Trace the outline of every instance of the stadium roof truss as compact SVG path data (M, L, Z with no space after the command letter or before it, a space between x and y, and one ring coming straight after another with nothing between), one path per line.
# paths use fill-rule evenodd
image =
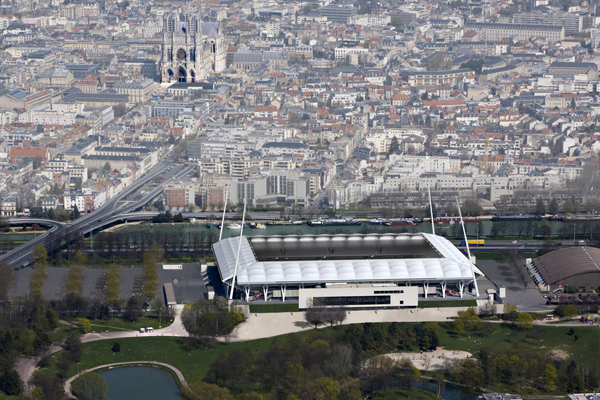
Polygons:
M279 236L245 236L228 238L215 243L213 247L221 279L230 284L234 276L237 251L241 241L236 286L242 288L276 285L301 286L308 284L351 283L422 283L428 287L430 283L440 282L445 290L446 283L466 283L483 274L467 257L445 238L428 233L406 234L387 233L380 234L299 235Z

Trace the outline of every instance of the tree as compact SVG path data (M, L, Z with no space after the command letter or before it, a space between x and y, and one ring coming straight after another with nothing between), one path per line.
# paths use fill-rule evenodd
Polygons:
M329 377L322 377L308 383L308 387L309 397L313 399L332 400L336 400L340 392L340 387L339 382Z
M76 204L71 213L71 219L74 220L78 219L80 217L80 213Z
M510 321L514 325L517 320L519 313L517 307L517 306L506 303L504 306L504 319Z
M111 166L111 165L108 161L104 164L103 169L105 171L111 172L112 171Z
M544 377L544 388L548 391L554 391L556 388L556 381L558 376L556 367L552 364L547 364L546 367Z
M127 302L123 316L126 319L130 321L135 322L138 318L142 316L142 302L138 297L132 296Z
M150 307L151 312L159 319L159 325L163 324L162 323L162 316L166 314L164 313L168 310L167 309L162 298L163 297L157 297L151 302Z
M539 216L541 215L545 215L546 213L544 202L541 196L537 198L536 203L535 214Z
M400 30L402 26L402 20L398 18L394 18L393 20L392 18L391 24L396 30Z
M394 154L398 149L399 151L399 142L397 137L395 136L393 136L393 138L391 140L388 152L388 155Z
M460 66L461 69L471 69L478 74L481 73L484 63L485 65L485 60L469 60L469 61L462 64Z
M552 200L549 206L549 212L551 215L555 215L558 214L559 210L559 206L558 202L556 198L552 198Z
M85 265L87 261L87 258L79 249L75 254L71 260L71 264L75 266L81 266Z
M14 269L9 263L5 261L0 261L0 300L3 300L7 298L9 290L13 288L14 283L14 278L13 273Z
M97 373L93 372L87 374L73 382L72 387L73 393L81 400L107 400L106 392L108 385L105 379Z
M33 249L31 255L31 261L34 265L34 267L42 266L45 267L47 262L48 254L46 249L43 245L39 244L41 245L36 245Z
M576 306L572 304L565 306L563 313L563 316L568 318L572 318L578 315L578 311Z
M173 221L174 222L178 223L183 222L183 217L182 213L179 213L174 216Z
M66 351L70 353L71 359L75 362L79 362L83 354L83 348L81 340L80 335L77 331L73 330L66 335L64 346Z
M232 400L235 398L231 394L227 388L222 388L214 384L204 382L198 383L193 382L184 387L181 392L184 399L189 400Z
M23 388L22 381L16 369L9 365L4 367L4 372L0 374L0 391L1 391L10 396L14 396L18 395L22 392Z
M321 325L326 323L325 308L314 305L314 303L310 302L311 303L308 309L305 311L304 316L305 321L316 329Z
M530 313L522 312L518 314L516 325L518 329L523 330L528 330L533 328L534 324L533 318Z
M481 214L483 210L476 199L467 199L462 207L462 213L466 216L477 216Z
M120 346L119 342L115 342L112 347L111 350L112 352L117 353L115 352L120 352Z
M91 331L91 324L88 318L77 318L76 320L77 324L82 331L86 333Z
M461 318L457 318L453 323L453 328L455 332L460 334L461 333L464 331L464 324L462 319Z
M482 386L484 379L484 373L479 363L475 359L469 358L455 361L453 368L452 374L455 381L461 384L475 389Z
M242 310L236 307L230 308L226 302L220 303L218 299L210 300L203 300L196 303L190 303L185 306L181 314L181 319L184 327L191 336L201 339L206 338L213 338L230 334L237 325L245 320L245 316Z

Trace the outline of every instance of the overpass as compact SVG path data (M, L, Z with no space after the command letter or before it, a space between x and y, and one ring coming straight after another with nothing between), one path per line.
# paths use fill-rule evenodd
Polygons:
M189 172L194 168L194 164L188 164L180 171L175 174L171 179L161 183L158 187L141 199L130 204L118 205L118 203L141 188L157 176L161 174L173 162L165 160L159 163L147 172L139 179L135 181L112 198L98 209L70 223L61 223L56 221L27 218L22 218L10 220L10 223L16 225L30 223L37 223L43 225L51 225L53 226L49 231L1 256L0 261L5 261L9 263L14 267L25 266L29 264L31 251L37 245L44 244L49 235L59 234L66 229L79 229L86 233L105 226L107 217L115 217L119 214L127 213L141 208L156 197L162 192L162 186L172 180L180 178Z

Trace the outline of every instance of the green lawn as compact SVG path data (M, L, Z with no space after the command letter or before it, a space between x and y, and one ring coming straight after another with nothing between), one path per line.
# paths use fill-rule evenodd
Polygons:
M458 336L454 335L449 324L441 324L438 333L440 345L447 349L474 352L480 348L486 346L493 349L494 353L502 353L512 348L537 349L541 352L547 353L555 349L559 350L570 357L567 358L584 362L588 362L600 358L600 331L597 327L583 326L573 328L580 339L574 342L574 336L566 335L571 327L558 326L535 326L529 331L521 331L515 330L504 324L490 323L483 323L483 333L463 333ZM476 341L481 342L480 346Z
M392 389L387 389L378 391L370 398L375 399L386 399L395 400L399 399L422 400L439 400L435 393L427 390L414 388L410 390L404 389L394 388Z
M244 342L214 343L202 348L195 347L190 339L170 337L140 337L84 343L84 354L81 362L72 366L69 372L69 376L76 374L78 370L105 364L130 361L154 361L165 362L181 370L188 382L197 382L201 381L212 362L234 349L250 349L255 356L266 350L275 338L268 338ZM599 357L600 330L594 327L584 326L574 328L579 339L574 342L574 336L567 335L570 327L554 326L536 326L531 330L526 332L514 330L504 324L490 323L483 323L482 332L455 335L449 323L439 324L438 333L440 345L449 350L463 350L473 353L483 346L491 347L496 355L513 348L534 349L546 354L556 348L571 359L584 362L591 362ZM345 327L319 328L320 334L328 336ZM111 348L115 340L120 343L121 351L113 354ZM54 370L58 354L54 354L49 363L49 367ZM313 330L297 333L296 335L311 335Z
M92 331L125 331L138 330L141 328L152 327L156 329L170 325L172 321L163 317L160 325L158 318L148 317L139 317L135 323L121 318L112 318L108 320L96 319L90 320L92 327Z
M250 305L250 313L268 313L299 312L299 304L267 304L269 303L263 305L259 304Z
M435 308L458 307L476 307L477 305L476 300L448 300L444 301L440 300L438 301L419 301L418 308Z
M234 349L250 348L255 355L267 349L273 338L244 342L222 343L211 344L207 349L193 349L185 344L189 339L169 337L145 337L143 338L126 338L115 340L107 340L85 343L83 357L80 363L72 365L68 375L73 376L81 369L85 369L105 364L130 361L155 361L167 363L181 370L188 382L200 382L212 362L223 355ZM121 351L116 354L111 351L112 344L116 341L120 343ZM50 368L55 369L56 353L49 364Z
M19 396L9 396L5 394L1 391L0 392L0 400L19 400L23 399Z

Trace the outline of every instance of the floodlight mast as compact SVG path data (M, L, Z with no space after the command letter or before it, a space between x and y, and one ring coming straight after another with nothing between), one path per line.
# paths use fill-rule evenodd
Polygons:
M234 272L231 283L230 300L234 299L233 298L234 288L237 272L239 260L241 246L244 226L245 222L246 204L246 196L244 199L244 204L242 220L240 231L240 235L239 240L238 247Z
M430 211L430 216L432 228L432 234L436 235L435 234L435 224L434 219L432 202L430 188L429 183L428 186L429 203Z
M226 210L226 206L227 204L230 187L231 183L229 183L227 188L224 206L223 208L223 212L221 226L219 237L219 242L222 238L222 235L224 226L224 222Z
M464 237L464 240L466 247L472 274L473 278L473 281L476 293L476 296L479 297L479 292L475 274L474 267L471 256L469 245L463 218L458 197L457 198L457 205L458 209Z

